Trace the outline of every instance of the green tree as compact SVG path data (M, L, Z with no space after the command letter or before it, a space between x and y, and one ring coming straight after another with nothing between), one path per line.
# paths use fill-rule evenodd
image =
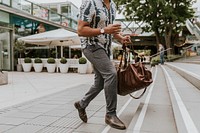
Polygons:
M23 54L26 49L25 42L23 41L16 41L14 45L14 50L19 53L20 57L18 58L21 58L22 54L22 52ZM21 65L21 62L20 63Z
M170 48L174 46L174 41L176 41L178 36L177 36L182 30L185 24L186 20L193 17L194 12L192 8L191 7L193 3L196 0L114 0L120 12L122 12L125 16L127 20L132 21L139 22L143 22L145 25L142 29L147 32L153 31L155 34L157 42L157 44L162 43L162 38L164 37L166 48Z

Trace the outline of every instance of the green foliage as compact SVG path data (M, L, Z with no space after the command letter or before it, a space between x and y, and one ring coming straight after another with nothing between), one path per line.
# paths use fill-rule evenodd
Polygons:
M186 20L193 17L194 16L194 12L192 8L191 9L193 2L196 0L114 0L120 12L124 12L123 13L127 20L134 21L137 23L145 23L145 26L142 27L143 30L147 32L154 31L157 38L157 43L161 43L161 39L164 35L165 37L166 46L168 49L171 45L171 43L173 35L178 35L181 31L182 30Z
M35 58L34 63L42 63L42 60L39 58Z
M173 61L174 61L181 58L183 56L177 55L168 55L166 61L170 62Z
M23 41L16 41L14 45L14 50L20 53L20 57L21 59L21 55L26 49L25 42Z
M32 63L32 62L31 58L27 57L24 59L24 63Z
M60 63L65 64L67 63L67 59L64 57L63 56L60 60Z
M151 64L158 64L160 61L160 57L158 56L154 57L151 59Z
M51 57L49 59L48 57L47 63L52 64L56 63L55 62L55 59Z
M79 59L79 64L86 64L87 62L86 58L82 57L80 58Z

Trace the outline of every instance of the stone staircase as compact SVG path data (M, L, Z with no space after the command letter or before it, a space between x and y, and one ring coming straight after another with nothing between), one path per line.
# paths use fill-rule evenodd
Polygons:
M127 130L123 131L111 128L108 130L106 132L111 133L200 133L200 115L199 117L200 107L200 64L196 63L196 62L200 61L200 56L190 58L181 60L183 61L165 63L165 65L159 65L153 68L154 83L149 87L148 91L142 99L138 100L131 100L129 104L123 113L119 117L125 122L127 126ZM129 117L132 117L132 120L130 121Z
M199 133L200 131L200 87L199 85L200 81L200 64L195 64L189 61L187 62L166 62L165 65L158 65L152 68L152 72L154 81L149 87L144 96L138 100L133 99L129 96L118 96L118 107L117 113L119 117L126 125L127 129L125 130L120 130L114 129L104 123L104 119L106 110L104 96L103 92L98 95L90 104L87 109L88 118L88 123L83 123L79 118L76 110L73 106L73 103L81 98L92 83L90 84L79 85L61 92L51 95L32 101L31 101L2 110L0 110L0 133ZM133 95L138 95L142 92L138 92ZM196 57L198 61L200 58Z

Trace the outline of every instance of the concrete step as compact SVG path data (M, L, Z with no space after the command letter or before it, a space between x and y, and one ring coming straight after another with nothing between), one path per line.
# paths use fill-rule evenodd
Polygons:
M178 70L178 68L176 67L172 67L172 65L167 65L169 66L162 66L163 70L165 74L166 79L171 101L173 109L174 116L177 128L178 133L199 133L200 131L200 118L199 114L200 110L200 101L199 96L200 98L200 92L197 88L184 78L180 75L183 75L184 71L182 70L181 74L177 74L181 72L176 70ZM174 70L172 69L177 68Z
M118 107L117 114L122 121L123 121L127 128L131 127L131 123L132 119L136 116L136 111L137 111L139 107L140 109L141 102L144 102L144 100L147 95L148 89L145 95L144 93L144 96L142 98L138 99L134 99L128 95L126 96L118 96ZM112 128L109 126L108 126L100 133L125 133L128 131L126 130L119 130ZM142 90L136 92L131 95L138 96L143 92L143 88ZM150 67L150 65L146 65L146 66L149 70L151 69L153 76L155 72L153 68L152 70ZM126 102L124 104L121 100L121 98L122 98L124 97L128 98Z
M200 65L195 64L183 63L166 63L167 66L174 70L190 82L199 89L200 89Z
M167 89L167 86L165 80L164 75L160 67L161 66L156 66L155 69L154 79L154 83L150 86L150 88L148 92L144 98L144 101L142 101L130 125L127 130L127 133L144 133L148 132L153 133L157 132L168 133L177 133L176 126L175 122L173 118L173 113L171 103Z
M180 59L175 61L176 62L188 63L195 64L200 64L200 56L195 56L193 57L184 57Z

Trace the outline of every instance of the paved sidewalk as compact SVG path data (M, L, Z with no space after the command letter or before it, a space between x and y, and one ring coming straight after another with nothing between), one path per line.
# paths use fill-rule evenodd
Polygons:
M32 72L28 73L20 72L9 72L8 75L9 78L8 85L4 85L0 86L0 109L14 105L41 97L61 91L66 89L69 88L83 84L93 83L93 74L86 74L68 73L64 74L58 73L49 73L45 72L39 73Z
M86 110L89 118L87 125L81 121L78 116L77 110L74 108L73 103L81 98L93 83L93 74L70 74L72 73L64 74L56 73L52 74L44 73L28 73L11 72L9 75L9 85L5 86L0 86L1 103L1 107L5 109L0 109L0 133L98 133L102 132L107 126L104 121L105 111L106 113L105 100L103 91L93 100ZM127 101L131 97L120 97L119 95L118 112ZM6 103L8 104L6 109Z

